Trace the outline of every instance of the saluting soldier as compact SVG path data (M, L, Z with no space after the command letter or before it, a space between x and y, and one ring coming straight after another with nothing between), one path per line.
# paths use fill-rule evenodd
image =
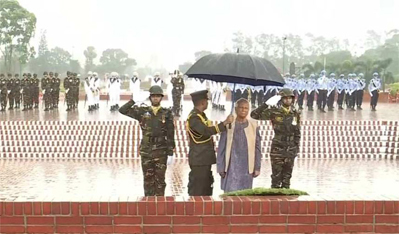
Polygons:
M271 120L275 134L272 142L270 155L272 168L272 172L271 179L272 177L271 188L290 188L290 181L292 174L295 159L299 151L301 134L300 133L300 113L294 107L293 103L295 96L292 90L285 88L280 91L279 95L274 96L261 106L251 112L251 118L259 120Z
M151 106L141 106L135 105L135 101L131 100L121 107L118 111L122 114L138 120L142 131L142 138L140 146L140 152L144 181L144 190L145 196L164 196L165 188L166 188L165 175L167 167L168 155L171 159L175 148L174 135L174 128L173 115L170 109L161 107L161 103L163 96L163 89L159 86L152 86L149 91L150 95Z

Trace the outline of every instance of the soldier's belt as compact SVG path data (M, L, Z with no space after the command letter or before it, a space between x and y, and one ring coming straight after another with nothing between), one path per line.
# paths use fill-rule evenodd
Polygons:
M166 137L149 137L145 136L144 135L143 140L151 143L161 143L166 142Z
M284 136L276 135L275 134L274 139L281 141L285 141L287 142L294 141L294 136Z

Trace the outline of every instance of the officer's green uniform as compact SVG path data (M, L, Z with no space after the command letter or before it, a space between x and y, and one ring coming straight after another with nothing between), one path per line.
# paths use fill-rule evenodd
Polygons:
M199 111L198 109L194 108L190 113L187 119L186 128L190 140L189 145L189 165L191 170L189 174L188 193L191 196L211 196L213 192L213 184L214 180L211 169L212 164L216 164L216 157L214 143L211 136L227 130L222 122L217 125L212 126L205 113ZM208 99L208 91L206 90L195 92L190 94L194 103L198 100Z
M72 77L70 72L68 70L67 75L68 76L64 79L64 83L63 83L65 91L65 96L66 100L65 100L67 104L67 108L66 111L70 111L72 109L74 101L73 98L73 88L72 90L73 82L73 77Z
M144 182L144 188L145 196L164 196L165 189L166 185L165 180L165 176L167 165L167 156L172 156L175 147L174 136L174 128L173 115L170 109L160 107L137 106L132 99L119 109L120 114L126 115L139 121L142 131L142 138L140 146L140 151ZM158 86L152 86L150 89L150 95L163 95L162 87Z
M34 107L35 109L38 108L39 104L39 95L40 91L39 84L40 82L37 76L37 74L33 74L33 78L31 80L31 84L30 97L31 95L30 109L32 109L34 103ZM30 74L28 74L29 78L30 78Z
M78 107L79 97L80 80L78 76L77 78L77 73L73 73L73 83L72 87L73 95L73 104L72 108L74 109Z
M15 78L12 77L12 74L8 74L7 85L8 92L8 96L9 110L12 110L14 106L14 101L15 97L14 93L15 85Z
M176 116L180 116L181 108L181 97L184 92L185 86L183 77L179 75L178 77L173 77L171 80L171 82L173 86L172 92L173 106L173 111Z
M51 99L52 85L52 77L48 77L47 74L47 72L44 72L44 77L42 78L41 85L42 92L44 91L43 97L44 101L45 107L44 111L48 111L52 109L51 103L52 103Z
M4 76L4 74L0 74L0 111L5 111L7 104L7 96L8 92L7 87L7 80Z
M52 90L53 88L52 95L52 107L54 108L58 108L60 92L60 87L61 81L59 77L58 78L58 73L55 73L55 76L52 81Z
M13 93L14 93L15 108L19 109L20 108L21 98L21 92L20 94L21 88L21 80L19 78L19 74L15 74L15 80Z
M292 105L288 108L281 105L277 107L269 107L265 104L252 111L251 117L260 120L271 120L274 130L275 135L272 141L270 156L271 157L272 173L271 177L272 179L272 188L289 188L293 170L295 157L299 151L300 137L300 114ZM282 97L295 97L292 91L288 89L284 89L279 92Z

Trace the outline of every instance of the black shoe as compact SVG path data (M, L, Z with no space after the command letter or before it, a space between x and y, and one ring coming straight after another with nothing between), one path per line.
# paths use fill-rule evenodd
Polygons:
M353 107L349 110L354 111L355 111L357 110Z
M339 106L339 110L343 110L344 108L341 106Z
M357 109L362 110L361 106L358 106Z
M334 110L331 106L330 108L329 106L328 111L333 111Z
M45 108L44 111L49 111L49 108Z
M323 109L320 109L321 114L322 113L326 113L327 112Z

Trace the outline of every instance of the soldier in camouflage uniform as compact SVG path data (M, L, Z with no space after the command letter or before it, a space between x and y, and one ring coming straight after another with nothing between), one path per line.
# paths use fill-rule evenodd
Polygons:
M280 94L271 98L261 106L250 113L252 118L260 120L271 120L274 129L275 135L272 141L270 156L271 157L272 173L271 177L272 179L271 188L290 188L290 182L294 165L294 161L299 151L300 143L300 113L294 108L293 101L295 97L293 92L289 89L281 89Z
M29 109L32 109L34 103L34 108L37 109L39 105L39 95L40 91L39 86L40 81L39 80L36 73L34 74L32 79L30 79L30 73L28 73L28 76L32 85L31 86L31 91L30 93L31 97L30 101L31 100Z
M78 76L77 77L77 73L73 73L73 86L72 84L73 92L73 98L74 102L72 108L74 109L78 107L79 97L80 80Z
M5 74L0 74L0 111L2 111L2 112L6 110L7 102L7 96L8 92L7 85L7 80L4 75Z
M181 110L181 98L184 93L185 86L184 81L182 74L178 71L178 73L176 77L172 77L171 82L173 86L172 92L173 106L173 111L175 115L176 116L180 116Z
M66 111L68 111L72 110L73 102L73 93L72 89L73 81L73 77L72 77L70 72L68 70L67 75L67 76L64 80L63 87L64 85L65 93L65 100L67 104L67 108Z
M52 107L54 108L58 108L59 101L60 89L61 80L60 79L58 76L60 74L56 73L55 72L55 76L52 80L52 90L53 88L52 95L52 102L53 100Z
M24 109L23 107L22 111L24 111L28 110L28 103L30 102L29 98L30 86L29 88L30 82L28 78L27 74L24 73L21 82L21 91L20 91L22 95Z
M137 106L133 100L131 100L121 107L118 111L122 114L138 120L142 130L142 138L140 146L140 151L144 182L144 190L145 196L164 196L165 189L166 185L165 180L165 175L167 167L167 156L172 156L175 148L174 135L174 128L173 115L170 109L159 106L163 96L163 91L161 87L155 85L150 88L150 98L152 106Z
M14 95L15 97L13 90L14 92L15 84L15 79L11 76L13 75L9 73L8 75L7 84L8 94L9 110L12 110L14 106Z
M15 108L18 109L20 108L21 98L21 92L20 94L21 88L21 80L19 78L19 74L15 74L15 80L14 91L13 89L14 94Z
M44 77L42 79L41 84L41 88L42 90L45 107L44 111L48 111L52 109L51 103L52 103L51 99L52 85L52 79L49 77L47 72L45 72L43 73Z

